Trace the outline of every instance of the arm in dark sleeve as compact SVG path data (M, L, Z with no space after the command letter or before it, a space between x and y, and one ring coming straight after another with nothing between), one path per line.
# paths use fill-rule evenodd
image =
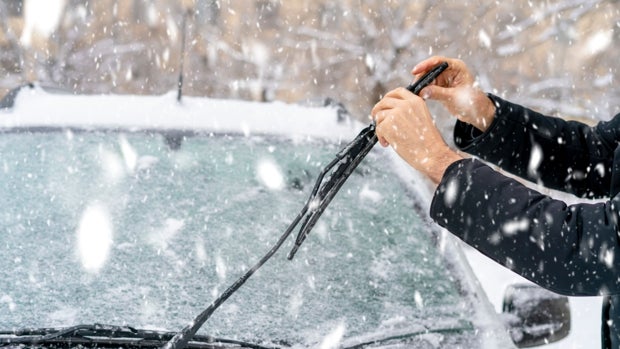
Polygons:
M454 132L455 142L460 149L497 165L508 172L542 185L574 194L581 197L604 197L610 193L610 176L614 150L620 140L620 116L608 122L602 122L592 128L582 123L543 115L518 105L505 101L498 97L489 95L496 107L496 114L493 122L484 133L465 123L457 122Z
M525 187L520 183L495 171L478 160L466 159L453 163L446 171L431 203L431 217L439 224L464 241L492 259L530 280L557 293L568 295L620 294L620 249L618 233L618 209L620 202L618 196L605 203L568 205Z

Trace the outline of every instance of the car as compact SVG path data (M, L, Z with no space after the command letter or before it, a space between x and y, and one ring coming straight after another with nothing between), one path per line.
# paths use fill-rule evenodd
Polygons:
M0 104L0 196L3 202L0 218L0 237L3 285L0 289L0 345L18 347L163 347L270 250L307 200L318 174L364 125L342 115L342 110L277 103L260 103L187 97L177 101L173 93L157 96L74 95L47 91L36 84L14 90ZM390 347L429 348L515 348L514 343L483 292L457 242L429 220L424 204L429 198L428 187L390 151L375 147L344 184L292 260L279 251L223 303L186 346L204 348L237 347L262 348L310 347L333 348ZM522 315L524 297L511 297L513 320ZM551 341L557 327L536 336ZM288 239L282 249L292 249L294 240ZM526 327L523 321L514 321L513 329Z
M602 297L563 297L549 292L545 292L547 298L557 299L559 303L563 303L569 308L565 315L567 324L565 325L570 331L556 341L538 341L537 345L529 347L544 349L585 349L601 347L600 337ZM512 289L516 287L529 290L533 299L541 289L528 280L505 268L470 247L463 246L466 257L489 300L498 314L502 314L505 307L505 296Z

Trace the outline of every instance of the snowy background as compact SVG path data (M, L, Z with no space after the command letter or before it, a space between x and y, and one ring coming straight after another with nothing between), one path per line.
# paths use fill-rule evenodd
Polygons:
M387 1L383 0L353 1L302 0L298 1L243 0L0 0L0 94L19 84L35 80L80 93L106 93L161 94L176 88L182 57L185 82L184 91L189 95L269 101L273 100L321 102L328 97L343 103L356 117L365 118L371 106L390 89L410 82L409 70L420 60L435 54L463 58L476 74L483 88L544 112L577 118L604 119L618 112L618 97L613 88L618 76L616 57L620 48L612 44L618 35L618 3L610 0L495 1ZM182 50L185 33L186 49Z
M619 111L620 99L614 87L618 78L617 59L620 48L612 44L618 39L620 4L611 0L491 1L304 0L294 1L261 0L0 0L0 97L16 86L33 81L81 94L163 94L176 89L181 71L184 77L183 91L186 95L245 100L322 104L327 97L341 103L357 118L364 119L375 102L390 89L410 83L409 71L416 63L430 55L444 55L463 59L477 76L480 85L486 90L546 113L590 121L607 119ZM580 334L583 343L598 335L599 308L597 303L574 317L595 324ZM451 117L435 104L435 115L449 131ZM574 343L573 348L588 347ZM501 297L490 293L492 299Z

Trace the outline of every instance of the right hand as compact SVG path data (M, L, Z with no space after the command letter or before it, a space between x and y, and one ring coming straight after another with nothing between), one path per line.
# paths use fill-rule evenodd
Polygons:
M486 94L475 85L475 80L463 61L439 56L434 56L419 63L413 68L412 73L417 79L434 67L444 61L448 62L448 68L437 77L432 84L421 90L420 94L423 98L436 100L441 102L449 111L453 115L463 122L468 123L484 132L491 123L495 115L495 107L492 101L488 98Z
M373 108L371 114L376 123L376 134L381 145L384 146L391 145L396 152L410 165L427 176L436 184L440 182L446 169L453 162L462 159L459 155L448 147L437 128L424 100L406 89L401 87L387 93Z

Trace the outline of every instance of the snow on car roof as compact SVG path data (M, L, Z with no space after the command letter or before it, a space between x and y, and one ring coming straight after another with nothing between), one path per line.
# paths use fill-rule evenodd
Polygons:
M310 107L280 102L264 103L235 100L227 100L185 96L181 103L177 102L175 93L154 96L134 95L81 95L50 93L39 87L21 89L12 108L0 112L0 128L46 127L113 128L142 129L172 129L223 133L264 134L284 134L292 136L307 136L348 141L365 125L354 121L337 122L337 109L333 107Z

